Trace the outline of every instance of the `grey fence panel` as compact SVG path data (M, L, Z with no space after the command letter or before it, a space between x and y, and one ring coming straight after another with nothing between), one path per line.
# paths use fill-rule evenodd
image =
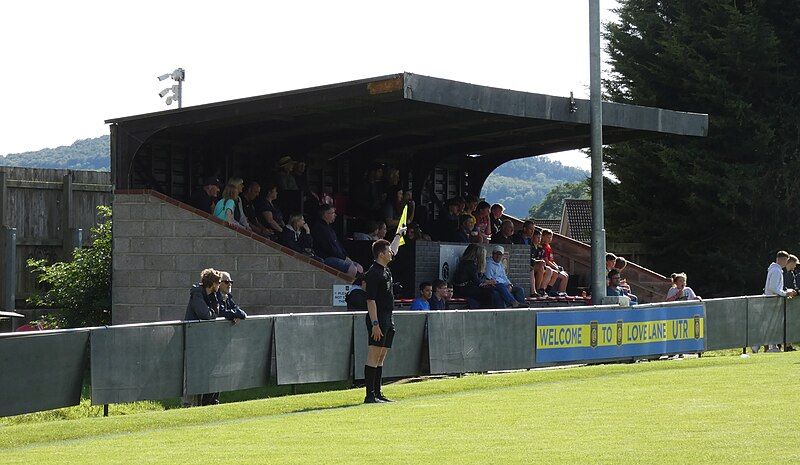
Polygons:
M800 342L800 298L793 298L785 300L785 311L786 343L796 343Z
M780 297L748 297L748 339L747 346L754 346L770 344L779 344L783 342L784 330L784 305L785 299Z
M353 314L329 313L310 315L289 315L276 317L274 327L276 355L277 377L278 384L296 384L347 380L350 376L352 363L351 355L353 331Z
M426 340L426 330L427 312L415 312L408 313L395 313L394 317L396 329L396 334L393 342L393 346L386 358L382 373L386 378L397 377L416 376L421 374L423 350ZM354 346L354 379L363 379L367 353L367 339L368 335L363 313L354 316L353 336Z
M535 335L536 327L534 310L507 310L496 312L494 328L495 336L495 348L496 354L494 370L506 370L531 368L535 366Z
M429 314L429 344L431 373L448 373L481 372L497 370L529 368L534 366L535 358L534 346L535 342L535 320L533 310L497 310L496 311L438 312Z
M706 315L705 319L706 339L706 350L714 350L747 347L747 328L748 302L746 298L736 297L730 298L704 300Z
M465 366L463 350L464 346L464 335L463 312L453 311L441 311L428 314L428 333L430 368L430 374L465 373Z
M236 325L226 320L222 320L187 323L185 327L186 335L185 365L187 394L199 394L212 392L231 391L266 386L269 380L270 356L274 318L257 317L239 321Z
M116 326L92 330L90 340L91 356L92 404L103 404L162 399L181 396L183 384L184 330L183 322L171 324L152 324L132 326Z
M86 371L89 330L18 336L0 338L0 398L0 416L6 416L77 405L80 403L83 380Z

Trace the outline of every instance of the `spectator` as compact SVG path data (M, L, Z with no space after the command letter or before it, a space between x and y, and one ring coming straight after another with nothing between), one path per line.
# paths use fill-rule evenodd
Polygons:
M274 203L278 196L278 187L274 184L268 184L265 197L259 209L261 210L262 223L267 227L272 234L280 234L285 226L284 219L280 208Z
M455 197L447 200L447 212L441 215L440 216L436 223L434 236L437 241L454 241L459 227L459 218L464 208L464 200L460 197Z
M244 190L244 182L242 178L234 177L228 180L228 184L236 185L237 189L237 196L235 206L233 212L235 223L247 230L252 230L249 224L248 218L246 216L243 211L242 201L241 197Z
M277 186L283 191L295 191L299 190L296 180L292 172L295 167L295 161L289 156L284 156L278 160L276 167L278 172L277 175Z
M365 290L364 291L366 280L364 273L357 273L352 284L350 289L346 295L345 298L348 310L367 311L367 294Z
M621 272L625 269L627 265L627 261L624 257L618 256L615 262L614 267L616 269Z
M270 231L262 225L260 210L261 206L258 201L261 189L259 183L255 181L251 181L247 185L241 197L241 204L243 213L246 218L251 230L263 236L269 235Z
M306 170L306 163L301 161L296 161L292 173L299 189L305 198L304 201L309 199L313 201L313 205L319 205L320 201L319 197L310 187Z
M793 297L797 296L797 291L791 288L785 289L783 279L783 268L787 266L789 259L789 254L785 251L779 251L774 262L768 267L767 277L764 289L764 295L776 295L786 297Z
M324 260L325 264L352 276L363 272L362 266L349 258L331 225L336 220L336 213L335 208L331 205L321 205L318 211L318 217L312 225L311 229L311 233L313 240L315 254Z
M220 271L220 285L219 285L216 297L220 305L219 316L223 317L235 324L241 320L246 319L247 315L245 311L238 306L234 300L232 294L232 287L233 281L229 273L224 271Z
M231 225L238 225L234 218L234 210L236 206L236 202L238 199L238 187L233 184L227 184L223 193L222 198L218 201L214 210L214 216L226 222Z
M475 228L477 231L477 239L479 243L488 243L491 238L492 228L491 230L490 213L490 204L484 201L480 201L477 206L474 215L476 221Z
M516 238L514 232L514 226L512 220L503 220L502 225L498 231L492 234L491 243L496 244L516 244L515 240Z
M701 300L690 287L686 286L687 282L687 274L683 273L672 273L671 278L673 283L672 287L668 290L665 301L669 302L674 301Z
M532 237L532 242L530 247L531 287L531 294L536 296L543 297L547 295L545 289L552 279L554 271L548 267L544 258L544 250L541 243L542 235L540 231L534 229Z
M606 266L605 264L606 269L606 273L607 273L612 269L614 268L617 260L617 256L611 252L607 253L605 258Z
M500 245L495 245L492 249L492 259L487 261L486 270L486 279L496 282L494 286L506 307L510 306L516 308L525 303L525 295L523 289L512 284L507 276L502 260L504 253L504 248Z
M214 320L219 315L220 311L225 304L218 299L218 293L222 277L220 272L211 268L201 270L200 277L200 282L192 286L184 320L190 321L197 320ZM196 396L184 396L183 403L185 406L218 404L218 393L209 393Z
M536 230L534 222L530 220L524 221L521 230L514 234L514 238L512 243L517 244L531 245L534 232Z
M794 255L789 255L788 259L787 264L784 269L784 290L789 289L798 289L795 273L796 268L798 263L798 257ZM784 349L786 351L793 351L795 350L791 343L787 342Z
M465 197L465 203L464 207L463 212L474 216L478 204L480 199L477 195L472 194Z
M313 240L309 228L301 214L296 213L291 215L289 223L285 226L279 237L279 242L283 245L299 253L318 259L314 254L313 245Z
M406 193L399 187L390 192L391 196L384 206L383 215L385 222L389 230L394 231L397 229L404 208L408 205L408 208L405 227L413 221L415 210L415 204L411 197L410 190Z
M203 180L203 185L192 194L189 201L189 204L194 207L209 214L213 214L216 200L220 192L220 181L215 177L208 177Z
M476 242L477 234L474 230L475 225L473 216L465 213L459 216L458 221L459 226L453 238L453 242L464 243Z
M499 306L500 298L495 295L494 286L497 282L490 280L482 280L480 274L486 271L486 250L478 244L470 244L464 252L459 262L453 275L454 289L454 296L459 297L466 298L470 308L475 308L477 303L477 308L490 308L495 305Z
M429 306L431 310L443 310L447 309L447 302L451 296L446 282L440 279L435 279L432 284L433 292L429 300Z
M430 310L429 299L431 299L433 291L432 290L432 284L429 282L422 282L419 286L420 295L411 302L410 310Z
M619 271L613 268L607 273L607 296L612 297L618 297L623 296L621 288L619 287L620 275Z
M353 234L353 239L357 241L374 241L385 238L387 233L387 227L385 222L373 220L366 220L366 232L357 232Z
M547 266L553 270L553 275L549 284L545 290L550 297L562 296L566 295L566 289L568 282L569 276L562 266L558 265L554 260L554 256L551 245L554 234L549 228L542 230L542 237L543 257ZM558 282L558 290L552 289Z
M492 238L496 234L500 232L503 223L502 216L504 212L504 205L497 203L490 206L490 221L492 232Z

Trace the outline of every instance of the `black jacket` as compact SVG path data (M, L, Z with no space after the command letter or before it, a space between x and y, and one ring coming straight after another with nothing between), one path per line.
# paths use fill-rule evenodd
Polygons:
M201 284L194 284L190 291L190 297L184 320L210 320L214 319L219 315L219 311L222 304L218 299L217 294L207 294Z
M236 304L231 294L227 294L227 299L223 299L222 293L218 291L215 295L216 300L221 303L220 304L218 315L229 320L238 319L246 319L247 313Z
M350 290L345 297L345 300L347 304L347 310L367 311L367 296L366 291L360 288L356 288Z

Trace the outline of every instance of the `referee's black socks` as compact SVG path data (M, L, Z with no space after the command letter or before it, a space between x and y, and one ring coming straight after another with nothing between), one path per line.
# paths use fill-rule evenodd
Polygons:
M374 398L375 394L374 385L375 387L376 372L377 368L365 365L364 369L365 381L366 399Z
M381 398L382 396L381 388L382 378L382 366L374 367L374 387L373 392L376 397Z

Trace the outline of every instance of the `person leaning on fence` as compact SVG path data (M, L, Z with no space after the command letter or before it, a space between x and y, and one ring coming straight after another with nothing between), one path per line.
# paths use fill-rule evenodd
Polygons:
M230 274L224 271L220 271L221 279L218 292L217 293L217 299L220 304L220 309L218 315L230 321L234 324L238 323L241 320L246 319L247 315L245 311L239 307L233 299L232 292L233 281Z
M367 362L365 366L365 384L366 394L364 403L373 403L392 402L383 395L381 390L382 368L388 351L391 347L395 333L395 327L393 317L394 300L392 275L388 267L399 247L402 236L405 232L405 228L401 227L391 243L385 240L375 241L372 246L372 251L375 261L365 275L367 298L367 308L366 323L368 338L368 347Z
M784 268L784 290L789 289L798 289L797 280L795 275L795 271L798 263L798 257L794 255L790 255ZM785 351L794 351L795 349L788 340L784 348Z
M224 304L218 300L218 293L223 275L218 271L211 268L203 270L200 274L200 282L196 284L191 288L189 301L184 319L187 320L214 320L219 314L221 308ZM183 400L184 406L205 405L213 405L219 403L218 397L219 393L209 393L196 396L190 396L184 395Z
M798 291L790 288L785 288L783 278L783 270L787 265L790 256L788 252L782 250L777 252L775 261L768 267L766 280L764 290L764 295L771 296L778 296L790 298L797 296ZM769 345L767 348L768 351L779 351L777 345ZM757 353L759 348L758 346L752 346L753 353Z
M671 278L673 283L672 287L668 290L665 301L669 302L674 301L702 300L691 288L687 286L687 274L683 273L672 273Z

